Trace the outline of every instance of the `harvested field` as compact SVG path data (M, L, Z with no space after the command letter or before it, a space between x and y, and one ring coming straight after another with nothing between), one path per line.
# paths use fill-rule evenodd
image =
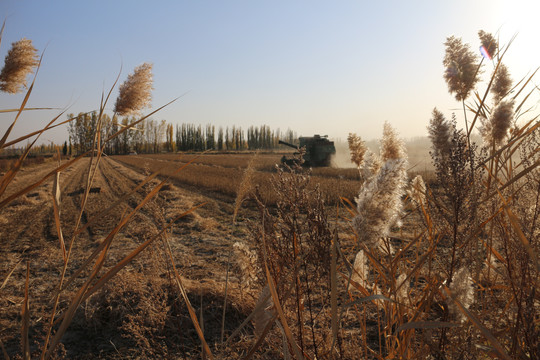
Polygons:
M227 196L233 199L237 193L250 160L254 158L251 186L260 188L264 200L269 204L275 204L276 200L271 190L270 192L272 174L276 174L276 164L280 163L281 155L267 154L250 154L246 155L216 154L191 155L175 154L162 154L154 155L147 155L113 156L114 159L135 169L151 172L158 171L163 175L172 176L175 182L185 185L190 185L203 192L209 191ZM360 185L358 170L354 169L320 168L313 168L312 173L312 185L320 186L327 204L338 204L341 196L352 200L357 195ZM178 168L189 163L192 163L177 174L172 175Z
M232 210L230 202L211 198L171 185L165 185L155 200L146 205L113 241L105 264L104 271L119 261L143 242L156 234L160 228L173 217L199 204L206 204L183 218L167 234L179 270L185 279L185 285L196 307L205 309L207 322L220 321L224 285L229 253L233 243L246 237L244 231L230 227ZM187 354L194 350L188 346L197 339L195 334L186 334L177 327L189 327L190 320L182 307L173 300L178 295L172 294L163 255L164 242L155 242L153 246L125 268L104 292L88 299L71 326L63 341L68 358L83 358L101 353L106 354L117 348L136 349L142 339L145 321L162 321L161 331L155 338L170 336L167 341L177 341L180 345L165 344L164 349L175 350ZM0 255L3 260L0 266L1 280L7 279L0 295L0 336L9 354L17 354L20 348L20 307L24 299L25 263L29 262L30 278L31 335L34 339L42 341L52 307L51 296L56 291L63 262L54 221L51 190L51 179L33 191L9 204L0 213L2 245ZM122 215L134 209L157 180L132 195L123 197L146 177L108 157L101 162L93 184L81 223L93 223L76 237L68 274L68 278L89 256L118 223ZM60 174L60 186L62 194L60 210L64 240L68 242L72 237L83 192L89 159L85 158ZM35 181L55 167L56 163L47 163L24 169L1 200ZM228 304L230 315L226 328L234 328L236 319L241 321L240 313L246 312L250 301L234 302L239 294L236 285L238 278L230 277L229 296L233 303ZM60 309L68 304L76 289L83 283L84 277L79 275L60 299ZM137 309L121 308L122 296L133 297L146 302L148 308ZM154 312L167 310L171 313L162 319L145 319ZM150 301L152 296L162 297L161 309ZM118 199L122 199L121 203L108 213L103 212ZM146 344L147 350L158 345L152 342ZM156 357L166 353L153 350ZM151 311L144 316L140 311Z

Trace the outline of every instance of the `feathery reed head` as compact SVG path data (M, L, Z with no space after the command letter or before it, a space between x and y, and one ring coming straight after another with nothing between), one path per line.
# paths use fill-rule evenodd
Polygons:
M367 147L364 141L357 134L353 133L349 133L348 137L347 137L349 148L351 159L352 162L356 164L359 169L364 161L364 157L367 151Z
M360 173L363 179L367 180L377 175L382 166L381 160L379 156L368 150L366 155L362 166L360 170Z
M396 288L398 288L396 294L396 300L397 300L401 303L405 304L407 303L410 286L409 282L407 280L407 275L404 271L403 273L401 273L396 281Z
M496 73L491 90L494 98L494 102L497 103L503 99L510 91L512 86L512 80L509 73L508 68L504 64L500 64Z
M462 39L452 36L447 38L445 43L446 51L443 63L445 70L444 78L447 83L449 92L454 95L457 101L462 101L466 99L479 80L476 62L476 56L470 49L468 44L463 44Z
M356 255L354 260L352 273L351 280L367 289L368 283L367 283L369 271L368 264L368 259L363 250L360 250Z
M384 163L378 174L370 179L365 183L356 199L358 214L353 220L353 226L358 234L359 240L369 246L373 246L379 238L387 236L391 227L399 220L399 216L402 208L401 195L403 194L407 176L406 169L406 159L390 159Z
M25 38L13 43L11 48L5 58L4 66L0 74L0 89L5 92L10 93L17 93L22 91L22 89L26 87L26 81L27 75L31 73L34 67L38 65L38 58L37 51L34 47L31 40Z
M483 56L487 57L488 59L492 59L496 53L496 52L498 48L498 41L494 38L492 34L481 30L478 33L478 34L481 44L480 50Z
M244 290L251 290L257 283L259 279L259 275L258 260L256 251L252 250L243 242L235 242L233 245L233 249L234 255L236 262L236 266L239 271L240 285Z
M502 101L493 109L490 120L485 120L480 130L485 142L489 143L493 142L497 145L501 144L506 137L511 126L514 113L513 107L515 103L511 100L506 101Z
M114 111L119 115L127 115L139 113L144 108L150 106L151 102L152 78L152 64L148 63L144 63L141 65L136 67L133 74L130 74L124 83L120 85L118 98L117 98Z
M383 130L383 136L381 142L381 148L380 155L383 162L388 160L405 159L407 158L404 145L402 141L398 137L396 132L389 123L385 122Z
M425 200L426 188L425 184L421 175L417 175L411 182L409 191L407 189L407 193L410 198L417 203L423 203Z
M432 143L432 148L434 152L435 158L445 154L448 154L451 147L451 143L452 131L451 125L440 111L435 108L434 107L428 128L429 137Z
M453 298L459 301L465 308L469 308L474 302L475 291L473 286L473 282L471 277L470 272L465 266L463 266L455 272L451 283L449 287ZM450 312L460 319L462 322L466 320L466 318L453 301L448 301Z

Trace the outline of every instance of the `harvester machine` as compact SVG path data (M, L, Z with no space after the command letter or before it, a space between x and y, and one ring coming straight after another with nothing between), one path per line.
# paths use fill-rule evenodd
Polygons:
M279 143L296 149L295 155L297 155L301 152L299 150L303 148L303 161L302 165L308 167L319 167L330 166L331 158L336 152L335 146L333 141L329 141L327 136L314 135L313 137L299 137L299 146L280 140ZM298 158L283 156L281 160L282 164L286 164L290 166L298 162Z

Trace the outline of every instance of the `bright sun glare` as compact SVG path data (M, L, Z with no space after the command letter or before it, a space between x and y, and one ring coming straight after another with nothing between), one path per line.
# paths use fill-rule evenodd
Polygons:
M517 34L517 36L509 51L508 56L512 63L510 64L516 76L522 76L535 70L540 64L540 48L538 45L540 34L540 23L537 18L540 13L540 0L516 0L514 1L503 1L500 7L499 17L501 20L501 31L503 38L507 39Z

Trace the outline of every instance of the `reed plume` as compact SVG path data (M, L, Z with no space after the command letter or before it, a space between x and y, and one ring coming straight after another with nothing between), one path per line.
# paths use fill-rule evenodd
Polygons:
M151 95L153 79L152 76L152 64L148 63L144 63L134 68L134 73L129 75L125 82L119 87L119 95L116 101L114 111L121 116L139 113L143 108L151 106Z
M433 156L436 158L447 155L450 151L451 146L452 128L451 124L449 123L441 112L435 108L434 108L432 112L432 118L430 119L430 123L428 127L428 131L429 137L432 143Z
M365 254L363 250L361 250L356 254L353 265L353 270L351 278L352 281L366 288L367 286L367 281L369 272L368 265L368 259Z
M481 49L483 49L486 55L489 59L492 59L496 53L498 49L498 41L494 38L492 34L481 30L478 33L479 38L481 43Z
M449 287L453 298L459 301L465 308L469 308L473 304L474 300L475 291L473 286L473 282L469 271L466 267L462 267L457 270L453 277L452 281ZM460 320L463 322L467 319L466 318L453 301L448 301L449 311Z
M365 155L368 149L364 141L357 134L353 133L349 133L347 138L350 152L351 160L356 165L359 170L364 162Z
M514 113L513 107L515 103L511 100L503 101L496 105L489 120L485 119L480 130L485 142L488 144L494 143L496 145L500 145L505 139L512 124Z
M411 186L409 190L407 190L407 193L408 197L417 203L420 204L425 202L426 194L426 186L421 175L417 175L411 182Z
M406 159L399 159L397 160L388 160L383 166L377 175L367 182L356 199L358 214L353 220L353 225L356 230L360 241L364 243L368 246L375 244L378 239L387 236L390 230L391 226L397 222L401 209L401 197L405 185L406 173Z
M410 286L409 282L407 280L407 274L405 273L401 273L396 281L396 298L400 303L405 304L407 303Z
M238 275L240 279L240 287L244 290L251 290L257 283L259 279L259 274L260 270L258 266L258 261L257 252L249 248L245 243L241 242L235 242L233 245L233 250L236 261L236 266L239 271Z
M464 101L469 95L471 91L479 80L479 75L478 68L476 64L477 60L475 55L470 49L468 44L464 44L460 38L449 36L445 42L446 50L445 56L443 60L443 64L446 70L444 76L444 78L447 83L449 92L454 95L457 101Z
M495 103L499 103L510 91L512 87L512 80L509 73L508 68L504 64L500 64L494 78L493 84L491 90L493 97Z
M365 180L367 180L373 177L378 173L382 166L381 159L377 155L373 153L368 150L364 160L363 165L361 170L361 174Z
M389 124L385 122L381 147L381 158L385 161L380 169L372 178L367 178L356 200L358 214L353 220L353 226L358 234L359 240L368 246L373 245L382 237L387 237L391 227L398 221L402 207L401 196L405 189L407 175L406 171L407 161L403 143L399 140L395 131Z
M5 58L4 66L0 74L0 89L5 92L14 94L22 91L27 86L26 77L32 72L34 67L38 65L38 58L37 51L34 47L31 40L25 38L13 43L11 48Z
M388 160L392 160L401 159L406 157L404 143L398 139L396 132L389 123L385 122L383 129L383 136L381 142L381 148L380 152L381 160L384 162Z

